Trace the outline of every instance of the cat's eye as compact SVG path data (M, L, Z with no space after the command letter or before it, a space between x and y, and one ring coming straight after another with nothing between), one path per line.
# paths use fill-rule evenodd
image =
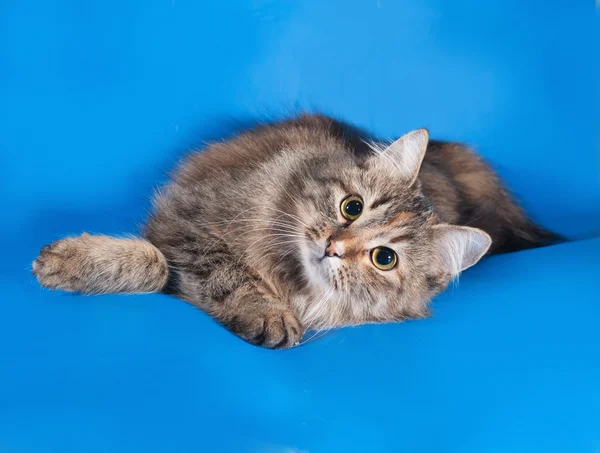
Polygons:
M370 255L372 263L379 269L384 271L391 270L396 266L397 262L397 254L392 249L385 247L377 247L372 250Z
M351 221L355 220L359 218L363 210L364 205L363 201L361 197L357 195L349 195L343 199L340 208L342 216L346 219Z

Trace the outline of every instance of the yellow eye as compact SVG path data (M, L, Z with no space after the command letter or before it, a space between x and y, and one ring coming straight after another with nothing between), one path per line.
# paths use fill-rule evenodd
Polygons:
M352 221L358 219L362 212L364 204L362 198L357 195L349 195L343 199L340 208L342 216L348 220Z
M377 247L372 250L370 255L372 263L379 269L384 271L391 270L396 266L397 262L397 254L392 249L385 247Z

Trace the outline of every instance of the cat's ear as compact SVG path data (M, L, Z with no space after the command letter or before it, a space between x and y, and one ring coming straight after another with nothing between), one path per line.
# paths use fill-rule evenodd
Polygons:
M429 139L429 132L425 129L418 129L407 134L398 139L381 152L379 158L383 160L389 159L394 166L400 171L402 179L407 181L411 186L417 178L427 147Z
M444 272L454 276L477 263L487 251L491 245L492 241L490 236L482 230L476 228L451 225L441 224L433 226L433 236L434 246L440 258L440 263Z

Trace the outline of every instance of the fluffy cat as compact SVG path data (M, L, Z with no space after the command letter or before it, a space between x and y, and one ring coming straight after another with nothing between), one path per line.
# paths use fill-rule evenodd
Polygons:
M555 236L534 224L503 188L497 175L478 157L460 144L430 141L426 129L416 130L387 145L348 125L321 115L305 115L290 120L257 127L227 141L214 143L187 158L176 171L171 182L155 196L153 212L140 239L84 235L63 239L43 248L32 269L42 286L90 294L167 292L196 305L247 342L270 348L288 348L297 344L306 330L365 323L391 322L427 316L427 303L463 270L477 263L483 255L536 247L553 240Z

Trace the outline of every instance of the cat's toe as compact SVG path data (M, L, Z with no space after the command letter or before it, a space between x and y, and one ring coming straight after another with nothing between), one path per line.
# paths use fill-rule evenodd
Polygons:
M286 348L290 348L297 344L300 340L302 335L302 330L297 320L293 314L287 311L280 314L275 314L269 317L265 321L265 333L263 346L275 349Z
M255 345L273 349L281 349L290 348L297 344L300 340L302 335L302 329L296 317L289 311L278 310L263 314L248 315L241 317L237 317L231 329L243 339L248 342Z
M76 290L73 286L73 280L76 274L76 264L70 260L70 254L66 253L68 250L68 244L63 242L68 240L62 240L49 245L44 246L40 251L40 253L36 260L32 263L32 272L40 284L47 288L53 289Z

